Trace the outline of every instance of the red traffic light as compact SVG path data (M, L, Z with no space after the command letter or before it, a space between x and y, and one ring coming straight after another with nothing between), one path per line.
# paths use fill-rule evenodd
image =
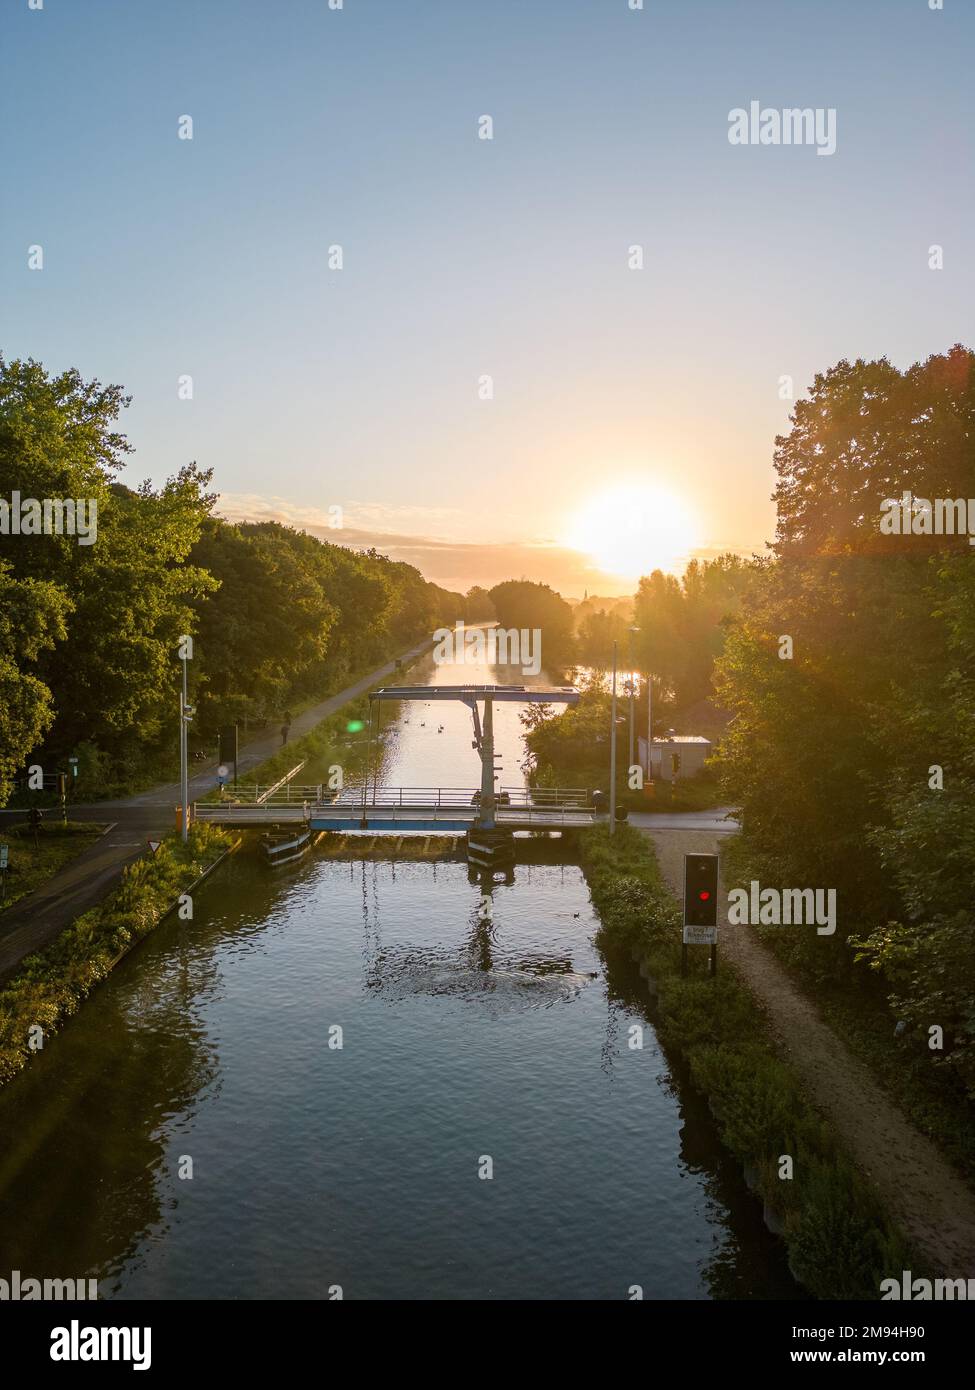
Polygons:
M707 901L710 897L710 893L707 891L700 891L699 896L700 900Z

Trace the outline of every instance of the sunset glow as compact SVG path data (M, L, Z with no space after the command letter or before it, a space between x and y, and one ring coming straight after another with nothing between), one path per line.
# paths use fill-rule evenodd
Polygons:
M680 568L700 541L697 520L681 499L663 489L640 484L625 484L595 495L572 519L564 539L566 545L583 553L601 570L621 578L634 579L655 569L672 570Z

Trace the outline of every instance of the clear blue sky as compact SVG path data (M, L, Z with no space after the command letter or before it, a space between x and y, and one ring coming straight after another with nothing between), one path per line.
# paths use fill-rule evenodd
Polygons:
M317 0L46 0L42 12L5 0L0 25L4 173L0 235L0 348L124 385L136 398L124 424L137 451L126 477L161 479L191 458L216 469L216 485L255 514L260 497L301 520L341 503L359 525L491 544L565 537L572 515L615 476L668 489L695 512L701 549L759 547L771 533L771 441L788 423L778 377L792 374L798 391L840 357L888 355L900 367L971 337L975 16L963 0L932 13L926 0L650 0L636 13L622 0L347 0L339 13ZM826 159L810 148L731 147L727 113L755 98L765 106L836 107L838 150ZM496 123L493 143L476 140L476 119L488 112ZM646 270L626 269L630 244L646 246ZM27 271L27 246L44 245L44 272ZM342 243L346 269L328 272L327 246ZM195 401L177 400L179 374L193 373ZM495 401L476 399L480 373L494 375ZM945 271L927 269L929 244L944 244ZM194 141L176 139L180 115L193 116Z

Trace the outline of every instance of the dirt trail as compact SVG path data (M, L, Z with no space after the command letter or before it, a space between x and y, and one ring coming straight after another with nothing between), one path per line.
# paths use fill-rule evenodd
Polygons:
M730 959L766 1009L781 1049L801 1077L808 1094L835 1126L838 1137L876 1187L886 1207L921 1253L927 1255L934 1277L975 1278L975 1196L928 1139L917 1130L882 1090L868 1069L848 1049L749 926L732 926L727 923L726 894L721 894L719 956ZM645 831L653 841L664 878L680 899L683 892L683 854L719 852L723 836L699 831Z

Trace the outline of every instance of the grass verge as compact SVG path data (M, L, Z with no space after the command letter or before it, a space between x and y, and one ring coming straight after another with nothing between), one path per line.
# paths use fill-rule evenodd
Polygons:
M0 842L9 845L9 866L6 874L5 897L0 903L0 912L43 885L99 838L105 827L86 823L56 821L44 823L38 829L36 846L33 832L28 825L16 825L0 832Z
M777 1055L766 1018L753 997L726 965L713 980L705 974L704 952L691 952L691 969L686 979L680 976L680 911L660 876L651 845L637 830L621 825L611 840L602 826L580 840L581 861L601 923L596 942L605 953L625 952L643 959L658 989L655 1023L662 1041L685 1056L695 1084L707 1096L724 1143L735 1154L786 1244L794 1276L815 1296L825 1299L879 1299L881 1279L923 1266L813 1105L804 1097L796 1072ZM784 1178L784 1156L791 1157L792 1178Z
M60 1025L135 943L152 931L170 907L234 841L226 832L205 824L192 826L187 846L175 835L168 838L153 857L140 859L125 870L119 888L105 902L78 917L51 945L25 959L14 976L0 990L0 1085L24 1067L35 1048L38 1026L46 1037Z

